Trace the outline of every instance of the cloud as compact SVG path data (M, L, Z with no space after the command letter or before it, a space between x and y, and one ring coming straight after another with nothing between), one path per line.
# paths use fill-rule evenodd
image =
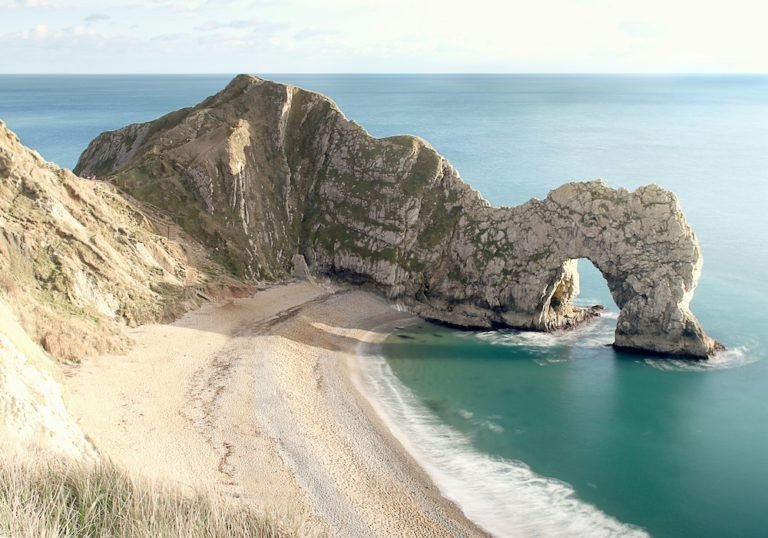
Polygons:
M58 6L51 4L49 0L0 0L0 8L4 9L27 8L57 8Z
M190 34L181 32L174 33L160 34L152 37L150 41L157 42L173 42L184 41L188 40L192 37Z
M59 28L53 28L46 24L41 23L21 31L0 33L0 41L24 48L34 49L39 48L53 48L60 49L81 44L96 44L100 46L109 43L117 43L124 45L129 42L138 42L136 38L127 34L99 32L92 27L84 24Z
M101 13L95 13L90 15L89 15L83 19L85 23L86 22L89 23L103 21L111 20L113 18L109 16Z
M625 21L619 24L619 30L628 37L635 38L641 38L646 39L658 36L660 33L658 26L648 22L633 20Z
M64 35L68 34L73 37L80 38L101 38L103 35L99 34L93 29L83 25L77 25L77 26L64 29Z
M251 26L252 22L247 20L237 20L233 21L224 22L218 21L209 21L197 27L197 29L204 32L213 31L221 29L237 29L246 28Z
M338 32L314 27L307 27L294 32L293 37L296 41L301 42L312 41L316 43L325 43L331 38L338 36Z
M220 21L209 21L197 27L197 29L203 32L212 32L220 30L243 30L245 29L265 34L273 34L286 29L286 25L265 20L257 19L238 19L240 20Z
M37 24L31 29L27 32L27 38L37 41L42 41L47 39L50 37L51 33L48 26L45 24Z
M5 61L33 65L35 70L81 68L75 49L85 51L96 69L168 70L189 69L204 71L227 69L314 71L568 71L595 72L768 71L768 33L764 32L768 8L763 0L644 0L641 10L616 0L549 0L545 2L475 0L470 11L463 3L427 0L201 0L0 0L0 55L11 46L21 52L16 59L7 54ZM164 53L158 56L142 54L162 42ZM44 49L58 54L56 63L41 55ZM116 55L128 62L115 64Z
M170 11L174 13L193 15L199 13L202 8L205 4L205 2L200 3L199 1L189 0L183 1L183 2L175 0L162 0L156 1L150 5L153 7Z
M207 0L206 5L213 7L220 7L225 4L227 7L238 6L245 8L252 8L268 6L279 6L284 7L289 4L289 0Z

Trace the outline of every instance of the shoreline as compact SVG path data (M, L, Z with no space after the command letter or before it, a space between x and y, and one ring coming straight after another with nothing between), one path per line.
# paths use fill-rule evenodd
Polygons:
M648 534L641 528L618 520L579 498L571 485L557 479L537 474L524 463L500 458L476 449L464 434L436 418L410 389L402 383L390 368L379 345L397 325L416 325L422 321L418 317L404 323L390 322L377 327L369 341L359 343L358 368L364 369L367 358L369 371L352 377L362 397L367 399L385 428L447 502L455 506L471 524L489 536L512 536L525 535L548 536L621 536L642 537Z
M397 311L381 297L353 288L298 282L273 286L247 298L206 305L167 325L145 325L128 331L137 343L127 356L98 356L66 371L69 408L100 453L136 475L242 500L279 519L302 536L488 536L445 496L381 418L360 385L359 345L385 337L384 330L414 316Z
M425 321L410 313L404 313L406 317L377 323L363 323L359 328L367 331L366 338L359 343L354 354L340 365L341 375L349 384L349 389L356 398L370 421L378 428L382 435L389 438L390 448L408 463L415 478L423 482L435 501L442 504L456 518L462 521L480 536L489 537L493 535L478 523L467 516L457 501L447 496L413 452L408 441L402 437L402 432L390 420L368 386L363 371L365 367L362 363L365 359L367 353L371 352L399 327L414 325Z

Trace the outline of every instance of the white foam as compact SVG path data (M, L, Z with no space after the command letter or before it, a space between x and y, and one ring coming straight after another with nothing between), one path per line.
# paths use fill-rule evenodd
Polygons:
M607 307L613 302L605 303L602 299L595 297L583 297L579 296L575 299L574 303L576 306L588 308L592 306L601 304Z
M749 348L745 346L739 346L720 352L706 360L694 361L681 359L661 358L647 358L640 361L646 365L664 371L706 371L730 369L744 366L751 363L756 362L759 358L756 353L750 352Z
M458 412L462 417L468 420L472 418L474 414L470 411L464 409L460 409Z
M500 425L490 420L486 420L479 423L480 426L496 433L500 433L504 431L504 428Z
M602 313L600 318L571 330L553 332L549 333L528 331L508 330L490 331L475 333L473 336L493 345L499 345L530 348L534 353L537 347L548 354L548 348L559 347L586 348L600 348L613 344L616 322L619 313L606 311ZM550 357L542 359L546 362L551 362ZM558 363L564 359L553 359Z
M648 536L643 530L620 522L577 498L572 487L557 480L537 475L523 463L494 457L477 451L466 437L440 422L397 378L384 358L371 353L362 362L373 406L389 425L393 433L428 473L443 495L457 503L468 517L496 536L524 536L547 537L584 536L596 537L629 536ZM489 420L488 427L499 426Z

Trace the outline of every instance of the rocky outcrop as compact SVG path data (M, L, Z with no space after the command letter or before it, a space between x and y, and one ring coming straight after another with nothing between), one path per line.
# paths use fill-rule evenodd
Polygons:
M468 327L513 327L547 331L570 327L595 315L595 311L576 308L572 302L578 291L577 258L589 258L603 274L621 312L616 331L616 346L699 357L713 353L718 345L706 336L688 307L702 267L699 245L673 194L653 184L631 192L610 189L600 181L568 184L554 191L543 201L533 200L516 208L494 208L460 178L455 169L422 139L406 136L377 139L346 117L322 95L244 75L235 78L225 89L193 108L180 110L157 120L100 135L84 152L75 171L107 178L140 199L164 208L183 228L207 245L217 258L237 274L252 278L272 279L290 273L294 254L302 254L312 271L369 284L424 317Z

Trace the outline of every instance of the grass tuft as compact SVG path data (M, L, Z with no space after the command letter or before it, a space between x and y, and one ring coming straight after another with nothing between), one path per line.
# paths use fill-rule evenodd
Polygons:
M106 463L89 466L74 463L52 462L31 464L1 462L0 467L0 536L27 537L170 537L262 537L266 538L290 536L276 522L243 504L214 495L185 495L180 490L134 480L116 466Z

